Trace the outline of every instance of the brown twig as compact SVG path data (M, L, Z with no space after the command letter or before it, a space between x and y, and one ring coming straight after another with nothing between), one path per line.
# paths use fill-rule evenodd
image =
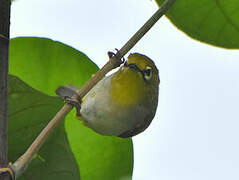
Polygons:
M8 137L7 139L8 119L8 65L9 43L9 36L10 14L10 4L11 4L9 0L0 0L0 171L2 171L2 173L0 173L0 180L9 180L11 177L9 171L4 171L9 168L8 167L8 159L7 155L9 154L7 152L8 148L7 144Z
M140 39L144 36L155 23L159 20L161 16L167 12L167 11L173 4L176 0L165 0L165 1L156 13L144 24L126 44L116 53L116 55L111 58L81 89L79 89L78 93L80 97L84 97L89 91L89 90L97 84L108 72L117 67L121 65L122 62L121 59ZM38 151L49 135L53 130L66 115L71 111L73 107L69 104L65 104L61 109L49 123L42 131L38 137L35 140L24 154L13 164L11 166L15 173L16 177L23 173L37 151Z

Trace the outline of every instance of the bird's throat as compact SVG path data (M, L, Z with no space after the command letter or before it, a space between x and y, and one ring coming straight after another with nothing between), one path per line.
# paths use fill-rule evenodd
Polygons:
M127 68L122 71L120 70L114 74L112 78L112 82L111 95L113 102L120 106L125 107L133 106L139 104L142 99L144 98L143 96L145 95L144 90L145 83L141 74L141 73L128 68Z

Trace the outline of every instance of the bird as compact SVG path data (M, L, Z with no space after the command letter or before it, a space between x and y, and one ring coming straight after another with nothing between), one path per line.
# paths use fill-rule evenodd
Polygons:
M130 138L144 131L151 123L155 115L158 106L159 86L160 83L159 72L153 60L145 55L138 53L132 53L118 70L114 73L110 75L107 75L94 86L82 99L80 106L80 112L78 118L82 121L84 125L90 128L94 131L102 135L109 136L115 136L123 138ZM60 86L55 92L62 97L71 97L77 90L72 86Z

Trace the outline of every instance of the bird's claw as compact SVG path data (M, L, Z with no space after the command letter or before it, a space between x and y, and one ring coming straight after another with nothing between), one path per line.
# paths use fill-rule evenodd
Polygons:
M82 101L79 95L78 97L77 95L76 99L73 95L73 97L69 97L68 96L64 97L64 99L66 103L71 105L75 107L76 109L76 116L80 116L81 105Z
M108 51L108 56L110 59L114 56L117 58L115 59L120 59L123 64L125 62L125 58L124 57L120 58L120 52L119 54L120 51L116 48L115 47L116 53L112 52L113 51Z
M56 94L60 96L65 102L75 107L76 107L76 115L78 116L80 115L80 111L81 107L82 99L78 93L78 88L76 86L72 85L64 85L66 86L61 86L56 89Z

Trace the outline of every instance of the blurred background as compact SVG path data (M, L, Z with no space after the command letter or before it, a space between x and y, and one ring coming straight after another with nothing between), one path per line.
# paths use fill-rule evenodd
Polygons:
M228 179L233 180L239 180L239 147L238 142L239 130L239 50L228 50L211 46L194 40L190 38L171 24L164 16L130 52L140 52L154 60L160 72L161 79L158 110L156 115L150 127L143 133L133 138L135 159L133 180L192 180L209 180L213 179L222 180ZM11 14L11 38L22 36L30 36L45 37L65 43L83 52L101 68L108 59L107 51L122 47L126 42L158 8L154 1L146 0L117 0L113 1L105 0L98 1L60 0L15 0L12 5Z

